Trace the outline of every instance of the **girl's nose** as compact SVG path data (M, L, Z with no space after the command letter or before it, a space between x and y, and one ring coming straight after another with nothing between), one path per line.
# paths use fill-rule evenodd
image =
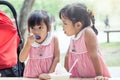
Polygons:
M34 35L40 35L40 33L38 32L34 32Z
M39 33L39 30L35 30L34 33L37 34Z

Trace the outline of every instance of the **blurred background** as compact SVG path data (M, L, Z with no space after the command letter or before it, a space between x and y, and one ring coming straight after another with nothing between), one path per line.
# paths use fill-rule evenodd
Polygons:
M62 24L59 18L59 12L61 8L67 4L75 2L80 2L86 4L88 8L89 9L93 11L95 15L95 22L96 28L97 28L99 32L97 38L98 36L98 42L99 40L101 50L103 54L103 56L107 65L108 66L113 77L120 77L120 34L119 32L113 33L109 33L110 41L111 42L107 43L107 34L103 31L108 30L120 30L120 21L119 23L120 15L120 0L6 0L8 1L14 6L17 12L18 21L20 28L20 30L23 36L24 40L24 42L27 36L27 19L30 13L35 10L38 9L43 9L49 12L52 18L53 24L52 29L58 37L59 41L59 43L61 54L61 63L63 66L64 62L64 57L66 53L67 49L69 45L69 41L70 37L68 37L63 33L62 28ZM14 22L11 11L6 6L0 5L0 10L2 10L7 13ZM108 25L106 25L106 20L107 22Z

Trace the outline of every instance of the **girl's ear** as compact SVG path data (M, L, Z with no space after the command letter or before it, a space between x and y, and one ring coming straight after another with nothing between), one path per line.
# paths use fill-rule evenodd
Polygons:
M75 25L76 28L80 29L82 27L82 23L80 22L76 22Z

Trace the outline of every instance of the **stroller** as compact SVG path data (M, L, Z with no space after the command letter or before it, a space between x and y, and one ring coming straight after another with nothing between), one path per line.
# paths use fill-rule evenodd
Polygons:
M19 54L23 46L23 41L20 30L19 31L19 27L17 21L17 14L15 9L9 2L2 0L0 0L0 5L5 5L9 7L13 14L13 16L15 20L15 25L13 22L4 12L0 10L0 77L22 77L23 75L24 67L24 63L21 63L18 58L19 56ZM16 23L16 28L15 26Z

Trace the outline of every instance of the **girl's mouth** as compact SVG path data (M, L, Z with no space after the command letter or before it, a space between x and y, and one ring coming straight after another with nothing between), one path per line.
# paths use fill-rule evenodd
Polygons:
M34 37L38 40L42 38L41 37L37 35Z
M66 34L66 31L63 32Z

